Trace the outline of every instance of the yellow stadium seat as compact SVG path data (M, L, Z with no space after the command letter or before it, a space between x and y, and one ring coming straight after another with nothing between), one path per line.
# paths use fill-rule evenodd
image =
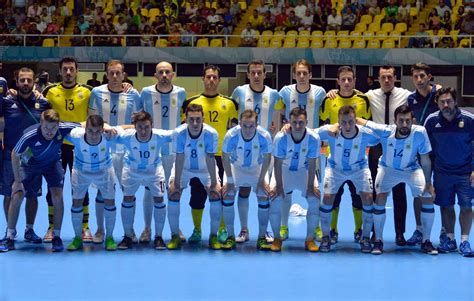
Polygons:
M396 48L396 44L394 39L387 39L385 40L384 40L382 44L382 48Z
M247 8L247 4L246 1L240 1L239 4L240 4L241 10L246 11L248 7Z
M386 39L388 35L387 32L383 31L379 31L375 34L375 38L379 40L380 41L382 41Z
M328 38L330 39L327 39L324 45L324 48L337 48L338 46L337 40L333 38Z
M399 32L401 33L405 33L407 30L407 24L403 22L399 23L398 22L395 26L394 30Z
M210 43L210 47L223 47L223 44L222 39L212 39Z
M209 40L206 38L202 38L197 40L197 44L196 47L209 47Z
M360 22L359 23L363 24L367 24L367 25L371 23L372 23L372 16L370 15L362 15L360 19Z
M288 37L284 39L283 48L295 48L296 46L296 38L294 37Z
M341 30L337 33L337 37L338 41L340 39L344 39L348 37L349 35L349 31L347 30Z
M371 39L368 41L367 48L375 49L376 48L380 48L380 41L376 39Z
M380 24L375 22L373 23L372 23L368 25L368 29L366 30L371 31L375 32L380 31Z
M389 36L392 38L396 38L397 39L402 35L401 32L400 32L396 30L395 30L391 32L390 32Z
M394 29L394 27L392 23L383 23L380 30L382 31L389 32L393 31Z
M434 34L433 35L433 30L426 30L426 32L429 36L433 36Z
M307 48L311 45L310 44L309 38L305 37L303 37L298 39L297 48Z
M350 37L353 41L354 41L362 37L362 32L360 31L355 31L355 30L351 32Z
M153 22L155 20L156 16L162 15L161 14L161 13L159 9L157 8L153 8L149 10L148 15L148 20L149 18L150 22Z
M470 40L468 39L463 39L459 42L458 47L459 48L469 48L470 46Z
M360 31L363 32L367 30L367 24L363 23L357 23L355 26L354 30L356 31Z
M264 40L269 41L273 36L273 31L269 30L266 30L262 32L260 36L260 40Z
M291 30L287 32L286 35L288 37L294 37L298 36L298 32L295 30Z
M384 18L385 16L385 10L382 10L383 14L377 15L374 17L373 23L378 23L379 25Z
M352 43L350 39L344 38L346 39L341 39L339 42L339 48L350 48L352 47Z
M260 48L268 48L269 44L269 39L264 39L260 38L258 41L257 47Z
M144 16L148 17L148 9L146 8L141 8L141 14Z
M416 17L418 14L418 9L415 7L411 7L410 10L410 16L412 17Z
M282 39L278 37L273 37L270 42L270 43L269 47L272 48L281 48L281 43Z
M168 45L168 41L166 39L162 38L158 39L157 39L155 43L155 47L167 47Z
M324 36L324 35L323 31L317 30L316 30L312 32L311 35L312 38L318 38L318 37L320 38Z
M373 31L366 31L366 33L365 31L363 35L364 37L364 38L368 39L373 38L375 34L374 33Z
M324 32L324 38L327 39L332 39L336 37L336 32L333 30L328 30Z
M55 46L55 42L54 39L50 38L47 38L43 40L42 46L45 47L53 47Z
M283 38L285 37L285 32L283 31L275 31L273 34L274 37L278 37Z
M324 46L323 40L317 38L313 38L311 42L311 48L323 48Z
M365 48L366 46L366 41L364 39L360 38L361 39L356 39L353 44L353 48Z
M308 37L308 39L311 35L311 32L307 30L301 30L299 33L299 37Z

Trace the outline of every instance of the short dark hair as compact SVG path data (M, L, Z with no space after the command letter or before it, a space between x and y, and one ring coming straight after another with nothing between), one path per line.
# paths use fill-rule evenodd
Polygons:
M401 105L395 109L394 114L394 118L396 119L399 114L405 114L410 113L412 118L414 117L413 111L412 108L407 105Z
M298 59L292 66L292 73L295 73L296 67L299 65L303 65L307 67L309 73L312 73L312 65L305 59Z
M354 107L349 105L345 105L340 108L338 112L338 116L352 114L356 115L356 111Z
M203 107L201 105L197 104L190 104L190 105L186 107L185 114L187 118L189 112L201 112L202 116L204 116Z
M143 121L150 121L151 124L153 124L153 120L150 114L150 113L147 112L143 110L140 111L133 114L131 120L133 125L134 125L138 122Z
M293 116L293 117L297 117L301 115L304 115L306 119L307 117L307 113L305 109L298 107L296 107L292 109L289 114L290 118Z
M436 91L435 98L435 102L438 102L440 96L446 94L450 93L452 97L455 101L456 99L456 90L454 88L450 87L444 87Z
M242 112L240 116L240 120L244 119L255 119L255 121L258 121L258 115L254 110L248 109L243 112Z
M18 81L18 76L20 72L30 72L34 75L32 76L35 77L35 73L31 68L25 67L21 67L23 68L19 69L17 75L16 73L16 78Z
M340 74L343 72L351 72L353 74L353 78L355 78L355 73L352 67L345 65L347 66L342 66L338 68L337 73L337 78L339 78Z
M41 121L51 122L59 123L60 119L60 116L58 112L52 109L50 109L43 111L41 114Z
M413 74L414 71L425 71L426 74L431 74L431 67L425 63L419 62L420 63L416 63L411 66L411 73Z
M393 70L393 74L396 75L396 70L394 66L392 65L384 65L380 67L380 69L387 70Z
M104 126L104 122L103 118L99 115L89 115L86 121L86 126L97 127L102 127Z
M219 79L221 75L221 71L219 67L211 64L210 65L206 65L203 70L203 75L204 77L208 69L209 70L217 71Z
M60 69L61 69L64 63L74 63L75 65L76 70L78 67L78 65L76 59L73 57L71 57L67 56L62 58L59 64Z
M263 60L259 59L255 59L255 60L250 61L247 66L247 73L251 72L250 71L250 66L253 65L259 65L263 66L263 72L267 71L265 69L265 62L264 64Z

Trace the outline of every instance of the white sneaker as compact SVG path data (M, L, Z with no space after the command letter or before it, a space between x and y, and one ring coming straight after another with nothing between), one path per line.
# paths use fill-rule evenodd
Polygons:
M103 231L101 230L97 230L95 234L93 235L92 242L95 244L102 244L104 241L104 236L105 236Z
M246 230L241 230L241 232L239 234L235 239L236 242L239 243L243 243L247 241L249 241L249 232Z
M266 238L267 243L273 243L274 239L273 234L271 232L267 231L265 235L265 240Z

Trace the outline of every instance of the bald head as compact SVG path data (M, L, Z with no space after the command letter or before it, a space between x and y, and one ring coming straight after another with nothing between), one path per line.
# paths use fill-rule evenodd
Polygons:
M169 92L172 88L172 80L174 77L174 73L172 65L168 62L162 61L156 65L156 70L155 77L158 79L157 88L160 92Z

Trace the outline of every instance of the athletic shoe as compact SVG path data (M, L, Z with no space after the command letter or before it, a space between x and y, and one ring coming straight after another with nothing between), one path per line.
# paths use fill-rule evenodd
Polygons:
M122 240L118 245L117 248L120 250L124 250L128 249L132 247L133 241L131 237L125 236L124 236Z
M209 248L213 250L217 250L221 249L221 243L220 243L217 235L211 235L209 238Z
M179 236L180 235L172 235L172 237L170 241L167 245L166 247L170 250L175 250L180 248L181 246L181 240Z
M183 231L179 230L179 237L182 243L186 242L186 238L182 232Z
M439 237L440 244L445 244L446 240L449 239L446 233L446 232L443 231L443 233L442 231Z
M269 245L265 237L259 237L257 240L257 249L263 251L267 251L271 249L271 245Z
M25 232L24 237L24 241L30 243L38 244L42 243L42 239L38 236L36 234L32 228L28 229L26 229Z
M284 241L288 239L289 237L289 231L288 226L281 226L280 229L280 236L282 241Z
M236 244L236 240L234 236L229 236L225 242L221 245L221 249L224 250L231 250L235 248Z
M70 251L75 251L83 248L83 240L79 237L74 237L73 241L68 245L67 250Z
M429 255L438 255L438 252L434 247L430 241L431 240L427 240L421 244L421 251Z
M13 239L5 238L0 244L0 252L7 252L13 250L15 250L15 243Z
M249 234L248 230L241 230L239 234L236 238L237 239L235 239L237 243L243 243L247 241L249 241Z
M164 250L166 249L166 245L163 240L161 236L155 236L153 244L155 249L158 250Z
M102 244L104 241L104 236L105 236L103 231L101 230L97 230L95 234L93 235L92 242L95 244Z
M371 243L369 238L367 237L363 237L359 242L362 254L363 253L371 253L372 249Z
M105 249L108 251L113 251L117 250L117 245L113 238L114 237L107 237L105 241Z
M403 234L396 234L395 242L397 246L406 246L407 243Z
M54 236L54 229L52 228L48 228L47 232L46 233L43 238L43 242L46 243L51 243Z
M268 243L272 243L274 240L273 233L268 231L265 234L265 238L267 242Z
M362 237L362 229L360 229L356 232L354 232L354 242L358 243L358 241L359 243Z
M470 245L470 243L466 240L461 243L459 247L459 253L465 257L474 257L474 253L471 248Z
M447 239L443 241L443 244L440 244L437 249L438 249L438 252L442 253L446 253L453 252L457 250L457 244L455 239L453 239L453 240L448 237Z
M55 252L62 252L64 249L63 243L61 238L58 236L54 236L51 242L52 242L52 251Z
M139 243L137 242L139 242L134 230L133 228L132 230L132 236L131 234L132 243L137 244Z
M202 239L202 234L200 229L194 228L192 235L188 238L188 243L193 244L200 243Z
M141 234L139 239L139 243L143 244L147 244L151 242L151 229L149 229L145 228Z
M282 248L282 239L280 238L275 238L270 248L271 251L276 252L280 252Z
M406 241L406 245L411 246L419 245L423 242L422 241L423 236L421 231L417 230L415 230L412 236Z
M326 253L330 251L330 247L331 245L329 236L323 236L321 240L321 245L320 243L319 250L320 252L324 252Z
M374 242L373 247L371 251L372 254L377 255L381 255L383 252L383 242L379 240L378 240Z
M218 233L217 232L218 239L220 243L225 243L228 237L228 233L226 228L219 228Z
M317 226L314 232L315 238L315 239L317 242L321 242L322 240L322 231L320 226Z
M338 232L334 231L336 230L331 229L330 232L330 241L332 245L336 244L338 241Z
M84 228L82 231L82 239L84 242L85 243L92 243L93 241L92 233L91 232L89 228Z
M305 249L310 252L315 252L319 251L319 248L313 239L309 240L306 240L305 243Z

